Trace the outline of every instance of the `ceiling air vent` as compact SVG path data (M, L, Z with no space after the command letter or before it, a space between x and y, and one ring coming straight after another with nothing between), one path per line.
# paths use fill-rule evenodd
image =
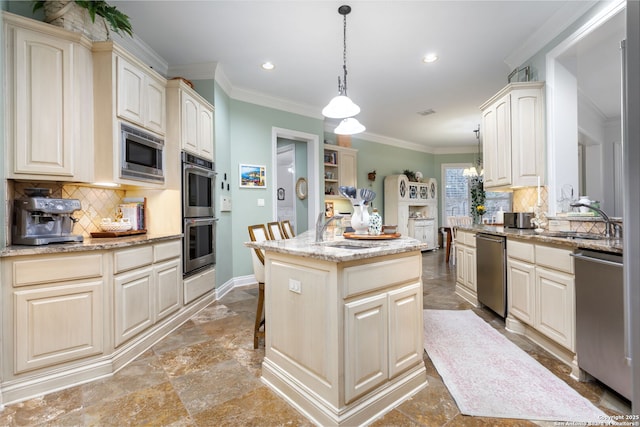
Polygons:
M426 116L431 115L436 113L436 111L432 109L426 109L428 110L423 110L416 113L422 116Z

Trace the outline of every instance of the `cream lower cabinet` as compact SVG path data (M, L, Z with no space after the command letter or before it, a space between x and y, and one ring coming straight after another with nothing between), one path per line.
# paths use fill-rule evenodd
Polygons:
M182 303L182 284L180 254L180 241L151 245L116 251L113 255L114 259L114 302L115 324L115 345L118 346L150 327L167 315L179 309Z
M5 29L6 52L5 71L6 103L5 137L6 145L7 178L86 182L93 181L93 78L91 50L91 41L77 33L69 31L41 22L2 12Z
M262 378L271 388L294 403L317 425L363 425L371 422L425 385L426 379L422 357L423 351L421 256L419 251L346 262L334 262L267 251L265 264L266 276L265 302L266 332Z
M103 259L101 254L67 255L36 256L9 258L3 261L3 288L5 313L9 316L4 324L3 353L4 365L12 369L12 375L101 354L104 347L104 298Z
M570 255L572 251L566 248L507 239L507 262L508 316L533 327L537 331L561 346L573 352L575 351L575 298L573 260Z
M420 317L414 315L420 304L421 283L416 283L398 290L364 298L345 304L345 360L351 365L345 376L345 397L348 402L397 375L413 365L422 358L422 349L415 337L421 329Z
M436 231L435 220L431 219L409 219L409 230L408 234L412 237L417 239L428 245L428 250L432 250L437 248Z
M476 248L475 233L458 230L456 232L455 254L456 272L456 293L468 301L477 306L478 305L477 296Z

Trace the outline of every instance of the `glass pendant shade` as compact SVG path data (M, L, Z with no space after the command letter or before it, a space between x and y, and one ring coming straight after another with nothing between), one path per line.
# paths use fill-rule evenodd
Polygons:
M332 99L329 103L322 111L323 116L330 118L338 119L342 119L355 116L360 112L360 108L357 104L353 103L350 98L344 95L338 95Z
M350 116L350 118L346 118L342 120L340 124L338 125L334 131L335 134L342 135L351 135L363 132L367 129L356 119Z

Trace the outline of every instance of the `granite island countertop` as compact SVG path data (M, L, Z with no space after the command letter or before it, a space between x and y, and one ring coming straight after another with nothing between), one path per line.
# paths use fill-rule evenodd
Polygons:
M613 238L589 239L558 237L551 236L544 233L536 233L534 229L522 229L506 228L501 226L481 225L473 225L471 226L461 226L457 228L466 231L483 233L522 239L574 248L589 249L599 251L622 254L623 250L623 240Z
M404 236L398 238L381 240L349 239L342 237L338 237L320 242L315 242L315 231L307 231L291 239L271 240L260 242L245 242L245 246L259 249L308 258L318 259L333 262L343 262L377 257L427 249L428 245L416 239ZM342 245L359 246L355 249L347 249L334 246Z
M13 245L0 250L0 258L4 257L32 255L53 254L76 252L99 250L108 250L129 247L179 238L181 238L183 234L166 234L144 234L120 237L108 238L85 238L83 242L54 243L46 245L35 246L25 245Z

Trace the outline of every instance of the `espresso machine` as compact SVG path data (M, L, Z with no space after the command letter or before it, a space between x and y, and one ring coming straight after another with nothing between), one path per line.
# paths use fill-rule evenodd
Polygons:
M49 198L50 189L25 189L27 197L14 200L14 205L12 231L12 245L43 245L51 243L68 242L83 242L83 236L72 234L73 226L78 220L71 216L73 212L81 209L81 202L77 199Z

